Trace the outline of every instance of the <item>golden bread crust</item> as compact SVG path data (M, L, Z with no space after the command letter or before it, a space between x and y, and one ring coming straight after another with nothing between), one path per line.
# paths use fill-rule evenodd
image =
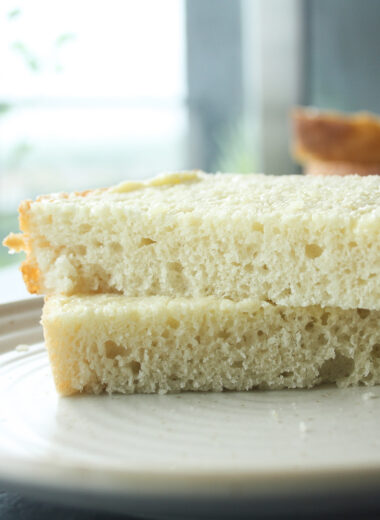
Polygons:
M42 294L43 290L42 289L40 272L37 261L33 253L33 251L30 245L29 234L29 211L33 201L29 200L21 201L19 208L19 220L20 228L23 233L24 250L26 254L26 258L22 263L20 269L21 270L24 282L29 292L33 294Z
M18 252L25 251L26 246L25 244L24 235L21 233L17 234L13 233L11 233L3 240L3 245L7 247L12 251Z
M24 282L28 290L32 294L42 294L42 288L40 284L40 271L37 264L32 257L32 255L28 255L26 260L21 264L20 270L21 270Z
M23 233L16 234L11 232L3 241L3 245L9 248L11 251L20 252L24 251L26 254L26 258L22 263L20 268L26 287L31 294L43 294L43 289L40 270L36 259L30 246L29 233L29 211L31 206L34 202L31 200L25 200L20 203L19 208L19 223L20 229ZM50 195L41 195L36 199L36 203L42 200L51 200L57 197ZM96 190L87 190L80 192L75 192L75 195L85 197L94 192ZM69 193L61 193L60 198L69 198ZM104 188L97 191L104 191Z
M29 292L33 294L40 294L43 292L40 280L41 279L40 272L36 259L30 246L29 235L28 236L29 224L28 214L32 201L30 200L26 200L21 203L19 207L19 222L20 228L23 233L17 234L11 233L4 239L3 244L11 250L18 252L24 251L26 254L26 258L22 263L20 268L26 286Z
M65 364L62 359L62 349L60 348L59 341L51 331L49 327L44 326L44 336L47 349L53 374L54 382L58 393L63 396L68 396L79 392L75 389L72 387L72 375ZM47 297L45 298L44 315L43 313L42 323L44 323L44 318L48 313Z
M366 164L370 163L380 165L380 119L369 113L361 112L350 115L334 112L321 112L314 109L298 108L292 113L293 131L293 156L302 163L313 161L331 161Z

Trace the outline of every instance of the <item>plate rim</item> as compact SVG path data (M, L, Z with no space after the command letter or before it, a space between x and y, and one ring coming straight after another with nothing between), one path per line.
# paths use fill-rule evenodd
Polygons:
M333 486L335 491L346 491L353 488L357 490L380 489L380 465L346 468L341 467L304 469L256 470L213 470L189 468L181 472L177 470L168 471L147 469L125 471L120 467L109 467L102 465L67 464L36 461L1 455L0 482L25 487L32 486L68 492L101 493L112 496L124 494L175 497L188 495L201 497L222 496L227 492L240 497L258 497L288 494L303 495L307 493L315 494L327 491Z
M257 469L253 470L224 468L209 471L205 468L187 468L182 472L177 469L134 469L127 471L120 467L102 464L65 464L60 460L37 460L7 455L0 450L0 484L21 487L37 487L59 491L91 493L104 493L111 495L140 494L179 497L189 493L207 497L213 494L221 498L226 491L241 496L260 496L273 494L273 485L280 494L293 492L298 495L311 492L315 493L330 489L333 483L335 489L340 488L344 490L351 488L366 490L373 486L380 490L380 464L364 464L350 467L308 468ZM36 318L35 327L41 329L39 319L44 297L35 297L8 303L0 304L0 317L20 314L20 309L26 312L35 311ZM0 346L0 358L12 351L13 345L6 348Z

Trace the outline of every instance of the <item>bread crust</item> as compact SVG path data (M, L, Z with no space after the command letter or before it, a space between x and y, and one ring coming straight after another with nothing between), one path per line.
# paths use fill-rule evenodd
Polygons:
M17 234L11 233L4 239L3 244L12 251L20 252L23 251L26 253L26 258L22 263L20 267L24 282L28 290L32 294L41 294L42 291L40 271L37 262L30 245L29 232L29 219L28 215L32 200L24 200L19 207L19 222L20 228L23 233Z
M10 233L3 241L3 245L7 247L12 251L17 252L26 252L26 258L21 264L20 269L23 279L28 291L32 294L43 294L44 290L41 273L37 260L33 252L29 235L29 210L34 201L28 199L20 203L19 208L19 226L22 233ZM101 188L97 190L87 190L80 192L75 192L76 196L86 197L95 191L105 191L107 188ZM43 200L52 200L58 196L49 194L37 197L35 202L39 202ZM69 198L69 193L59 193L60 198Z
M361 112L349 115L331 111L322 112L308 108L298 108L292 113L293 131L293 155L299 162L304 163L319 161L331 161L369 165L372 170L380 165L380 119L369 113Z
M76 393L79 391L72 387L72 381L70 371L66 370L66 365L62 361L61 350L59 344L59 339L52 333L51 328L45 326L43 327L45 343L47 346L50 363L52 368L55 385L58 393L63 396L68 396ZM45 297L44 312L42 318L42 324L44 324L44 320L47 320L49 316L49 297Z

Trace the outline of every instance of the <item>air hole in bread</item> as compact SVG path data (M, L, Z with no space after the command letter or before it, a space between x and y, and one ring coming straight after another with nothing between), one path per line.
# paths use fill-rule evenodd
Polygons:
M327 325L330 315L330 313L328 312L324 312L326 313L323 313L321 317L321 321L322 325Z
M126 354L126 349L122 346L115 343L114 341L109 340L104 343L105 353L106 357L110 359L113 359L118 356L122 356Z
M140 373L141 367L141 363L140 363L136 361L131 361L129 365L134 376L136 376Z
M180 324L179 321L172 317L170 317L167 319L167 323L171 328L175 329L179 328Z
M357 311L358 314L361 319L364 319L368 317L370 313L371 312L367 309L362 309L358 308Z
M310 331L313 330L314 326L314 322L312 321L310 321L306 324L305 329L306 331Z
M154 244L156 243L156 241L148 237L143 237L140 242L139 247L142 247Z
M253 271L253 265L251 264L247 264L244 266L244 270L248 273L252 273Z
M350 358L340 353L341 352L336 352L335 357L325 361L320 368L319 372L322 382L333 382L340 378L344 378L349 376L353 372L354 368L354 361Z
M284 289L281 293L280 296L282 298L291 296L292 292L293 291L289 288Z
M178 273L182 272L183 268L182 264L179 262L169 262L168 265L169 269Z
M87 223L84 223L79 226L79 232L80 234L84 234L90 231L91 229L91 225Z
M307 244L305 247L305 253L308 258L313 259L318 258L323 253L323 249L319 246L316 244Z
M375 343L372 348L371 355L373 359L380 359L380 343Z
M370 373L363 377L362 380L363 382L369 384L367 385L372 385L373 383L374 376L373 373Z
M294 373L291 371L285 371L281 372L280 376L285 377L283 378L292 377L294 376Z
M217 335L217 337L221 339L226 340L230 337L230 334L225 330L220 331Z
M349 344L350 340L350 336L347 334L339 334L337 338L340 344L345 345Z
M172 287L173 291L182 293L186 292L187 281L185 276L183 272L183 265L179 262L167 262L167 281L171 288Z
M111 242L110 247L110 248L113 253L121 253L122 251L122 247L120 243L116 242Z
M264 230L263 224L256 222L255 221L252 225L252 231L261 232L265 231Z

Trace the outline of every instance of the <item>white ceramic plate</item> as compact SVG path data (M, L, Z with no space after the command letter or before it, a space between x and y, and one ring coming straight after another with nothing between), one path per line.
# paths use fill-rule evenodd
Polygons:
M240 504L239 515L252 511L252 504L266 503L266 507L278 500L291 498L298 501L334 490L343 493L376 491L380 489L380 387L343 389L329 388L295 391L205 394L110 396L84 396L58 398L50 372L39 323L42 300L35 299L0 306L0 483L38 496L73 503L89 503L103 509L167 517L177 514L190 518L195 512L211 517L211 510L219 517L230 514ZM29 347L16 347L26 343Z

